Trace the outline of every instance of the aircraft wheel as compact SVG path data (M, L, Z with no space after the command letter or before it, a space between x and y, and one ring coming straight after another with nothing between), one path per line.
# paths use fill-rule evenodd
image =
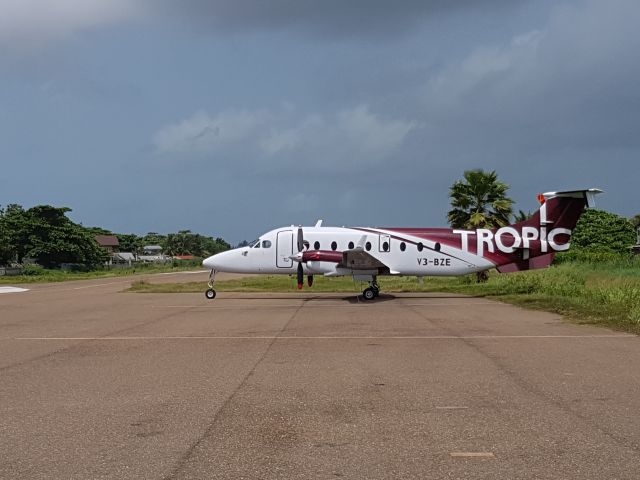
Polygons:
M374 296L376 297L380 297L379 296L380 293L378 288L373 288L374 292Z
M207 299L212 300L216 297L216 292L214 289L210 288L205 293L205 295Z
M366 300L371 300L375 298L376 296L376 291L371 287L367 287L363 292L363 298Z

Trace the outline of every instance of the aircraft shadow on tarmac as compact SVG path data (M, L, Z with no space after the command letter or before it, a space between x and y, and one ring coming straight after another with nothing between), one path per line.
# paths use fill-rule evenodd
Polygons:
M372 305L404 298L405 299L439 300L446 299L463 299L480 298L476 296L462 295L437 295L439 296L414 294L407 297L399 297L393 294L381 293L378 297L373 300L365 300L361 294L354 294L350 295L339 294L333 295L311 296L302 297L294 295L282 295L254 296L244 295L237 297L222 299L217 300L236 300L240 299L247 300L294 300L299 299L316 302L333 302L340 300L353 304L370 304Z
M376 299L367 301L361 295L357 295L340 298L351 303L357 303L374 304L382 302L391 301L398 299L416 299L431 300L454 299L465 299L476 298L476 297L461 295L444 295L440 296L426 295L413 294L407 297L398 297L392 294L380 294ZM336 296L331 298L314 298L314 300L337 300Z

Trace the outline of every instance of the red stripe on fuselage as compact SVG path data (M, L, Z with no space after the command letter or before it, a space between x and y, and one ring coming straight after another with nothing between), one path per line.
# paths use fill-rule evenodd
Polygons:
M461 234L453 233L453 229L447 228L402 228L394 227L392 228L380 228L383 230L403 235L408 235L444 245L476 255L478 254L477 243L477 235L476 231L469 231L467 246L467 250L463 249L463 238ZM518 252L507 254L499 251L491 252L485 247L482 257L496 264L510 263L516 260L520 257ZM516 240L505 237L504 246L511 247Z

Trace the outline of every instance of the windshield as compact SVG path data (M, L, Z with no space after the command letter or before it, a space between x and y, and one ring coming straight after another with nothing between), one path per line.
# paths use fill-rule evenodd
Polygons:
M247 246L250 248L254 247L257 243L259 243L260 240L258 239L251 241Z

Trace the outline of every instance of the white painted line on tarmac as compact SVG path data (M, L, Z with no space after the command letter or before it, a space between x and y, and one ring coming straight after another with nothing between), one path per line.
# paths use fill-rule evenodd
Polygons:
M474 458L495 458L494 454L491 452L452 452L449 454L451 457Z
M197 271L188 271L168 272L163 272L156 275L170 275L189 274L202 274L207 273L208 275L209 271L207 270L201 270Z
M29 291L29 289L25 289L25 288L6 286L8 287L0 287L0 294L13 293L19 293Z
M72 287L62 288L57 285L45 286L35 288L31 290L31 293L45 293L54 292L73 291L103 286L114 285L120 284L123 285L131 283L131 280L127 280L123 281L118 281L100 284L94 284L86 286L76 287Z
M42 341L94 341L103 340L107 341L154 340L462 340L529 339L637 339L635 335L500 335L468 336L283 336L279 335L245 336L240 335L232 336L219 336L209 335L207 336L122 336L112 337L108 336L100 337L21 337L5 338L5 340Z

